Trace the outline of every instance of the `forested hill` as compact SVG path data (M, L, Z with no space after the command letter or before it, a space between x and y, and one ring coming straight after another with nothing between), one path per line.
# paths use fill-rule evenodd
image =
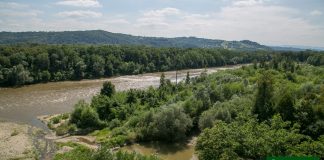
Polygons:
M29 43L52 44L102 44L141 45L145 45L155 47L170 47L193 48L222 48L229 49L252 50L268 50L271 48L248 40L238 41L231 41L219 40L207 39L192 37L163 38L161 37L148 37L134 36L125 34L117 33L113 33L101 30L92 30L90 31L75 31L53 32L0 32L0 44L8 44Z

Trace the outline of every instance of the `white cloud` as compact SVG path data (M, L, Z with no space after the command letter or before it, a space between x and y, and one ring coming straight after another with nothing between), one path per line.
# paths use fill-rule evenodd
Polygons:
M4 30L15 30L18 28L29 28L29 26L38 27L32 24L35 22L40 20L37 18L43 13L42 11L33 9L32 7L28 5L23 3L9 2L0 2L0 16L1 26L2 26L7 29ZM41 23L40 25L37 26L41 26ZM31 27L30 30L32 29Z
M149 28L150 31L156 32L163 29L164 28L168 27L169 23L172 21L178 20L176 19L182 15L182 14L180 10L176 8L172 8L168 7L166 8L164 8L156 10L151 10L143 12L142 11L142 16L137 19L136 22L135 26L140 28Z
M179 15L180 11L180 10L176 8L172 8L169 7L165 8L157 10L151 10L143 13L145 14L142 15L147 16L158 16L156 17L166 16Z
M263 0L237 0L233 2L233 5L238 6L247 6L258 5L263 3Z
M324 42L324 32L323 27L314 25L302 18L298 18L301 13L299 10L281 6L268 4L267 1L253 0L241 0L237 1L233 1L232 4L222 8L219 12L209 12L202 14L196 14L173 8L170 16L167 14L170 9L165 8L157 10L153 10L145 12L139 17L134 25L136 30L132 30L132 34L151 36L166 36L170 37L179 36L195 36L216 39L237 40L248 39L260 42L264 44L269 44L273 45L278 44L293 44L316 45L323 46Z
M26 12L27 11L22 11L6 10L0 10L0 16L5 18L9 18L10 16L10 18L29 17L29 18L32 17L36 17L40 15L42 12L43 14L43 12L36 10L29 10Z
M323 14L321 11L317 10L314 10L310 12L310 15L315 16L319 16Z
M56 14L56 16L45 19L38 19L40 12L29 16L33 19L22 18L16 19L4 16L0 9L1 30L23 31L26 30L61 30L84 30L101 29L113 32L129 33L134 35L172 37L179 36L193 36L216 39L235 40L240 40L247 39L259 42L264 44L279 45L281 44L323 46L324 42L324 26L316 25L303 18L303 12L299 10L272 4L267 0L228 0L230 4L221 8L220 10L214 11L194 13L171 7L142 11L137 14L117 16L118 15L110 15L92 11L88 8L84 10L65 11ZM10 12L4 12L8 15Z
M0 2L0 9L17 9L28 8L29 6L25 4L13 2Z
M101 4L96 0L62 0L64 1L60 1L55 4L68 6L79 7L101 7Z
M97 12L86 10L87 11L81 10L76 10L74 11L66 11L57 13L57 16L65 18L97 18L102 16L103 15L99 12Z

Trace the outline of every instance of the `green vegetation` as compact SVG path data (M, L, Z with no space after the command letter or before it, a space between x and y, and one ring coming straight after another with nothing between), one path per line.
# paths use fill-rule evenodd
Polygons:
M176 84L172 83L162 74L160 80L160 86L156 88L151 87L145 90L132 89L127 91L116 92L112 83L105 82L100 93L92 98L90 103L83 101L78 102L68 121L55 128L63 133L72 132L77 133L86 133L96 137L96 141L106 148L94 151L79 146L70 152L57 155L56 159L67 159L80 158L95 159L99 157L125 157L129 156L133 158L141 155L118 152L109 152L112 148L126 145L134 142L153 141L159 141L173 143L184 140L193 133L199 133L196 150L199 159L261 159L267 156L279 156L283 155L292 156L324 156L324 69L321 65L323 61L313 61L313 57L322 57L322 54L309 51L299 53L269 54L270 57L259 59L260 63L242 67L241 69L221 71L208 76L206 71L202 72L200 77L191 78L189 72L185 80ZM309 65L310 58L312 61Z
M215 40L202 38L190 37L167 38L157 37L150 37L134 36L123 34L117 33L113 33L101 30L91 30L89 31L75 31L53 32L0 32L0 44L17 44L26 43L49 44L103 44L126 45L143 45L155 47L169 47L192 48L225 48L229 49L252 50L270 50L270 47L265 46L248 40L236 41Z
M115 86L110 82L104 82L103 87L101 90L100 94L110 97L116 92L115 90Z
M291 156L306 156L315 155L320 157L324 157L324 136L322 136L316 141L305 135L299 133L299 126L296 124L292 125L291 123L283 121L279 115L275 115L269 122L270 124L264 123L266 122L259 123L253 118L245 120L236 120L231 123L227 123L223 121L216 121L214 125L211 129L207 129L200 135L197 143L196 150L198 151L199 159L207 160L216 159L258 159L273 155L276 156L284 155Z
M68 146L73 148L72 151L64 153L60 153L55 155L54 160L159 160L159 158L155 156L151 155L152 156L145 156L135 153L131 153L120 151L115 152L111 151L111 149L104 146L99 149L100 150L95 151L84 146L73 143L66 143L62 144L58 144L59 147Z
M190 117L184 113L183 109L178 106L175 105L171 106L165 106L159 110L151 110L143 115L139 120L136 125L136 130L138 134L138 140L158 140L162 141L171 142L179 140L184 139L187 132L191 130L192 124Z
M324 70L323 66L317 67L304 64L297 64L293 62L289 62L284 59L279 61L274 60L268 63L261 64L256 67L246 67L239 70L226 72L241 79L240 82L246 83L242 94L237 94L227 101L221 102L216 102L213 107L204 112L200 117L199 126L203 130L197 141L196 150L200 159L259 159L268 156L314 156L323 157L324 149L324 127L323 122L324 116L324 84L323 82Z
M71 114L64 114L50 119L48 126L56 131L56 135L75 134L89 134L95 137L102 147L95 151L81 145L71 144L59 144L74 148L69 152L55 155L55 160L62 160L85 159L90 160L113 159L146 160L159 159L153 156L143 156L135 153L113 152L113 148L136 142L155 141L174 143L185 140L194 133L199 133L196 148L196 152L200 160L225 159L261 159L267 156L315 156L324 157L324 52L309 51L291 52L276 52L268 51L267 47L247 41L228 43L235 48L245 45L251 45L254 51L239 51L210 48L218 44L217 40L205 40L204 44L211 42L206 48L197 48L203 44L195 44L197 38L160 39L137 37L124 36L120 41L110 44L123 44L128 39L132 39L130 44L148 44L160 47L180 46L185 48L156 48L145 46L93 45L59 45L64 37L54 37L61 34L53 33L26 33L54 36L53 45L28 44L6 45L0 45L0 86L13 86L54 81L73 80L116 76L121 75L194 68L198 68L253 63L251 66L245 66L240 69L223 71L208 76L206 69L199 77L191 78L188 71L185 81L174 84L161 73L160 86L156 88L151 87L145 90L132 89L127 91L117 92L114 85L110 82L105 82L99 94L93 97L91 102L79 101ZM66 39L72 43L75 39L81 43L87 43L82 36ZM97 40L94 44L103 44L106 40ZM96 31L93 35L100 35L102 31ZM16 129L10 136L18 135ZM103 36L113 36L113 34L107 33ZM25 42L24 35L19 42ZM34 42L40 42L36 35ZM155 44L155 41L166 41Z
M234 51L222 49L181 48L155 48L143 46L128 46L106 45L52 45L23 44L19 45L0 45L0 86L17 86L27 84L39 83L52 81L75 80L107 77L130 74L135 74L191 68L195 68L212 67L247 63L268 61L277 54L291 57L292 60L296 60L302 62L307 62L313 65L320 65L324 63L323 54L316 54L319 52L308 51L297 53L280 53L265 51Z

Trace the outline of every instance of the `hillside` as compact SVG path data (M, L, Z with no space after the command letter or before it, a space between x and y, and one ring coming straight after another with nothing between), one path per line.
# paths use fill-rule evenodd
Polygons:
M0 44L32 43L51 44L118 44L122 45L126 44L131 45L145 45L155 47L170 47L193 48L219 48L247 50L269 50L270 48L266 46L248 40L238 41L232 41L218 40L190 37L165 38L159 37L150 37L134 36L125 34L117 33L113 33L101 30L93 30L91 31L75 31L53 32L0 32Z

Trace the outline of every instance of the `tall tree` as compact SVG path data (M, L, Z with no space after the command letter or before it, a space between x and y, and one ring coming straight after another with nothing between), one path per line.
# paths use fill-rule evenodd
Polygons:
M162 72L160 79L160 88L164 87L166 83L165 78L164 72L163 74Z
M185 82L186 84L190 84L190 79L189 70L187 73Z
M295 111L294 104L294 100L291 93L288 89L285 89L283 94L279 96L281 97L278 103L276 108L277 112L279 112L281 116L285 121L289 120L290 121L294 120L294 115Z
M108 82L104 82L103 87L101 90L101 93L99 94L105 95L109 97L111 97L116 91L115 92L115 87L111 82L107 81Z
M257 91L255 103L253 107L253 108L252 112L258 116L259 121L263 121L269 119L273 114L273 79L271 74L269 71L265 71L260 77L258 81L257 88L258 86Z

